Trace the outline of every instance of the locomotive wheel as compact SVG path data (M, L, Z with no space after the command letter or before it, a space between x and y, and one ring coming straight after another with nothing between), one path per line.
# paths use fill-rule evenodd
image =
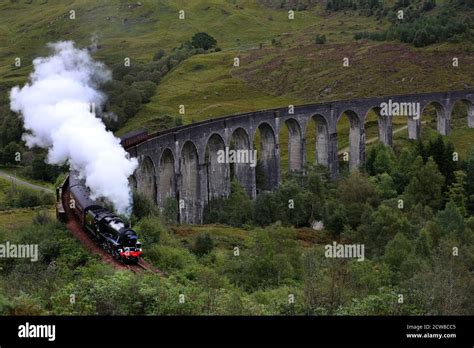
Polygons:
M106 252L110 254L110 249L109 244L108 242L104 242L104 243L103 247Z
M116 260L120 260L120 258L121 258L119 253L114 247L112 250L112 255Z

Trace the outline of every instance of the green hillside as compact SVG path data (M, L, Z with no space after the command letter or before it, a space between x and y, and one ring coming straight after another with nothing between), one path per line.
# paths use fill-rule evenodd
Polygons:
M465 33L458 33L445 24L440 25L445 39L419 48L395 38L382 41L354 39L356 33L382 33L397 28L392 17L398 1L382 1L374 8L365 8L362 1L242 1L232 0L178 1L99 1L19 0L0 3L0 71L1 87L4 92L13 85L24 82L30 70L32 58L47 53L46 43L61 40L73 40L83 47L90 45L92 38L96 39L99 49L92 54L115 70L129 56L133 68L152 62L154 55L162 49L170 56L197 32L206 32L216 39L218 49L192 55L162 72L153 97L117 127L117 136L142 126L152 131L175 125L168 121L179 118L186 123L224 115L295 104L380 95L461 89L471 87L474 76L472 26L473 10L459 5L460 1L437 1L435 7L424 10L424 1L408 1L409 6L403 8L409 22L416 28L418 17L428 21L427 27L436 29L436 20L445 16L452 22L467 23ZM339 126L341 148L347 146L348 120L343 120ZM368 137L377 135L374 119L365 126ZM23 61L20 69L12 65L17 56ZM316 35L325 37L325 44L315 44ZM327 9L325 3L340 6L337 11ZM185 115L178 115L179 105L185 105ZM459 58L459 67L452 67L453 57ZM296 9L293 19L289 19L288 9ZM240 67L233 67L235 57L240 58ZM342 60L349 57L349 67L343 67ZM281 148L285 147L286 135L282 133ZM465 130L461 137L470 137L470 131ZM179 19L180 11L184 11L184 19ZM75 19L70 18L70 11L74 11ZM358 6L345 6L348 2ZM449 29L457 33L450 36ZM464 138L458 144L466 143Z

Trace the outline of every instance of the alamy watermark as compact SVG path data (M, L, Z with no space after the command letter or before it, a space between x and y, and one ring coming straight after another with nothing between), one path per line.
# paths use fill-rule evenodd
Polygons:
M56 335L56 325L41 325L31 324L27 321L25 324L18 327L18 338L47 338L49 342L55 341Z
M384 102L380 104L380 109L381 107L380 114L382 116L409 116L416 120L420 118L421 114L420 102L395 102L390 99L389 98L388 102Z
M245 149L239 149L235 150L225 146L225 150L217 150L217 163L248 163L251 167L255 167L257 164L257 150Z
M365 248L364 244L339 244L335 241L331 244L325 245L325 256L328 258L357 258L357 261L364 261L365 257Z
M33 262L38 261L38 244L12 244L8 241L4 244L0 244L0 258L29 258Z

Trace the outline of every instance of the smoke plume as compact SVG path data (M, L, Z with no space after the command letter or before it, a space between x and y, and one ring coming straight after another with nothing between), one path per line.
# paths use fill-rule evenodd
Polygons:
M33 62L33 71L27 84L21 88L17 86L12 89L10 94L12 110L21 114L24 120L24 126L27 132L22 136L29 148L37 146L48 150L47 162L51 164L68 164L71 170L77 170L91 191L93 199L103 198L110 201L119 214L129 214L131 205L131 195L128 179L138 165L136 159L128 159L126 151L120 146L120 140L107 130L101 119L96 116L91 105L95 105L99 111L106 98L97 87L111 78L111 73L102 63L94 61L87 50L74 47L74 43L70 41L53 43L48 45L52 50L52 56L36 58Z

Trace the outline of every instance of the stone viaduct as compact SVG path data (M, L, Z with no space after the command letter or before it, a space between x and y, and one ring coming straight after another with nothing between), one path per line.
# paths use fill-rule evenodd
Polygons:
M381 116L381 104L390 101L400 103L420 103L420 118L406 116L409 139L418 139L420 135L422 112L428 105L433 105L437 114L437 127L440 134L447 135L450 130L451 114L455 103L462 102L467 106L467 117L468 127L474 128L474 90L377 97L312 104L253 112L212 119L183 126L152 134L144 141L127 149L130 156L139 158L139 167L131 180L136 189L150 198L159 206L163 206L167 198L172 197L180 202L179 217L180 223L202 223L204 210L209 201L215 198L227 196L230 192L231 177L236 177L251 198L256 198L256 168L244 163L219 163L216 152L227 147L231 149L253 149L254 140L258 129L260 134L260 148L257 153L264 173L264 187L270 190L278 186L280 181L280 153L279 144L280 128L286 125L288 132L288 149L289 171L301 171L306 161L306 143L305 136L307 127L310 122L316 122L316 162L327 167L333 179L338 176L338 147L336 127L339 120L345 113L350 121L349 169L355 168L363 163L365 156L365 139L364 122L371 109L378 115L378 127L379 141L392 146L392 116Z

